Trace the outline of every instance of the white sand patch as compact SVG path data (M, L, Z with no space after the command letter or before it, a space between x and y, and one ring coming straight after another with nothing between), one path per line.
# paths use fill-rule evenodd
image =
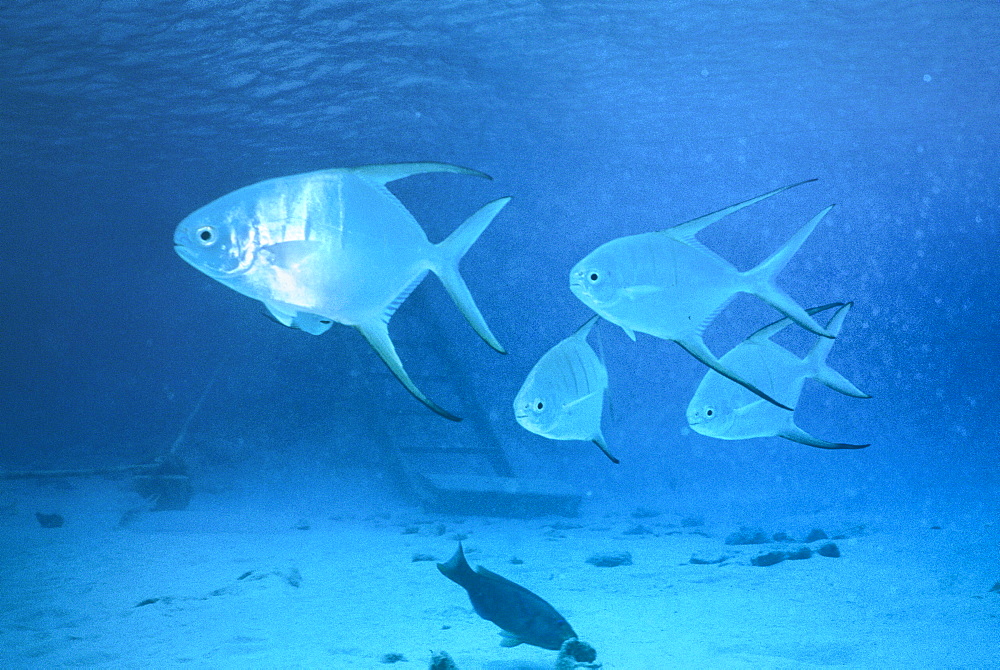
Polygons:
M837 541L843 556L783 562L769 567L751 567L749 557L783 545L725 546L722 541L731 528L681 528L666 517L635 520L627 517L534 520L454 519L403 509L384 516L309 516L309 530L297 530L301 510L235 509L205 495L189 511L144 514L126 528L115 528L117 513L97 501L114 498L114 486L94 482L70 492L27 486L6 491L17 499L17 510L1 517L0 664L3 668L78 667L113 668L426 668L432 650L447 650L463 670L552 669L556 653L531 647L500 648L497 628L474 613L464 591L438 573L432 561L412 561L416 553L447 560L462 535L471 565L483 565L531 589L554 605L595 649L607 670L674 668L808 668L997 667L1000 663L1000 595L988 589L1000 577L996 533L990 528L952 530L900 523L892 530L870 529L863 535ZM608 568L590 566L585 559L600 551L630 551L633 565ZM35 509L66 514L63 528L41 529L33 517ZM687 562L694 553L731 555L722 565L694 565ZM640 535L621 534L639 522L653 532ZM387 653L401 654L408 660L386 665L380 659ZM771 527L766 532L803 533L803 528Z

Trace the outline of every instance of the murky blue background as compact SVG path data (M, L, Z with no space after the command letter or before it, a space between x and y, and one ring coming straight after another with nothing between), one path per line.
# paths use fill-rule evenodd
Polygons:
M722 513L755 506L784 511L839 505L870 511L975 514L994 504L1000 473L997 449L1000 156L1000 3L989 1L542 2L538 1L372 2L29 2L13 0L0 9L0 276L4 324L0 332L0 467L26 469L130 464L153 458L172 443L211 377L217 378L188 434L192 465L254 468L303 459L331 472L385 469L395 444L501 441L517 469L565 481L605 503L684 505ZM623 465L613 467L591 444L547 441L517 427L509 404L537 357L590 316L568 290L568 269L593 248L615 237L663 228L789 183L820 178L723 221L700 238L743 270L761 261L826 204L838 203L778 279L802 305L856 301L829 363L875 399L853 400L810 382L796 413L801 426L824 440L873 443L861 452L827 452L776 439L721 443L687 431L683 410L705 369L674 344L641 335L636 344L606 322L596 329L612 379L604 432ZM186 266L171 249L173 228L185 215L222 194L266 178L330 167L401 161L446 161L486 171L495 181L427 174L391 185L436 242L485 202L507 194L515 197L467 256L461 268L480 307L510 356L500 357L478 340L434 278L428 278L393 318L390 328L410 375L433 399L468 419L456 426L424 410L391 376L356 331L338 326L319 338L283 328L261 316L261 307ZM707 333L718 355L778 314L746 295L732 303Z

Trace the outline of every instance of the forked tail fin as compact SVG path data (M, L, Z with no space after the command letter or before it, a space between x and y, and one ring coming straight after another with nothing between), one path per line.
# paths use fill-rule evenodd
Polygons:
M832 347L833 340L821 338L809 353L807 359L815 371L814 378L825 385L834 390L846 395L859 398L870 398L871 396L863 392L847 379L827 365L826 360ZM853 303L846 303L837 310L827 325L827 330L835 337L839 334L845 318Z
M775 278L814 230L817 225L835 206L831 205L815 216L792 237L787 243L761 264L743 274L751 284L746 290L767 302L807 330L823 337L830 338L834 337L789 296L774 283Z
M490 330L472 297L467 286L459 272L459 262L465 254L504 206L510 201L511 197L505 197L486 204L443 241L437 245L441 255L438 261L431 269L437 275L465 318L481 338L494 349L501 353L507 353Z

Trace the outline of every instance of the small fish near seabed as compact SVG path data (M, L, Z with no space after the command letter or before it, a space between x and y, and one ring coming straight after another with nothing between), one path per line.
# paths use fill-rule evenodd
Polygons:
M751 199L661 231L622 237L603 244L575 265L570 274L570 289L581 301L605 319L622 327L633 340L637 331L676 342L701 362L768 401L791 410L723 363L709 350L702 337L706 328L737 293L745 292L759 297L809 331L825 337L833 337L800 306L774 283L774 279L833 206L825 208L796 233L784 246L755 268L743 272L695 239L698 232L732 213L808 181L777 189Z
M699 385L687 409L687 419L691 428L702 435L729 440L776 436L811 446L826 449L860 449L870 445L827 442L810 435L794 424L794 412L765 401L710 369ZM772 337L792 323L791 319L785 318L763 328L725 354L721 360L726 366L752 382L783 403L796 405L806 379L814 379L843 394L860 398L871 398L825 363L834 341L821 337L804 359L800 359L787 349L772 341ZM834 307L838 308L826 327L832 335L838 335L852 303L837 303L807 310L812 315Z
M390 318L429 271L436 274L473 329L496 351L506 353L490 330L459 273L458 262L511 198L502 198L486 204L439 244L432 244L415 218L384 184L419 173L448 172L491 178L478 171L441 163L406 163L331 169L262 181L223 196L187 216L178 226L173 239L177 253L192 266L235 291L262 302L277 322L318 336L335 322L356 327L406 388L432 410L449 419L460 420L424 396L405 371L387 331Z
M530 432L556 440L580 440L593 441L613 463L621 462L608 450L601 428L604 395L608 385L608 375L605 367L587 342L587 336L600 317L595 315L569 337L558 343L542 356L529 373L514 401L515 416L519 424Z
M474 609L478 615L500 627L502 637L501 646L510 647L523 643L551 650L559 650L565 641L577 637L569 623L547 602L527 589L480 566L473 570L466 559L460 542L457 551L448 562L436 564L442 574L463 587L467 592Z

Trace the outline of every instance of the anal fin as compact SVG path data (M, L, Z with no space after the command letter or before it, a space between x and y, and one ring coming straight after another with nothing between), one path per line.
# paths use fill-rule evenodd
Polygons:
M357 328L375 350L396 377L411 394L436 413L452 421L461 421L461 418L449 413L432 401L417 388L404 369L388 333L388 328L386 323L379 320L372 323L364 324L357 324Z
M787 410L794 411L794 409L776 400L739 375L725 367L717 357L709 350L700 336L693 336L683 341L675 340L685 350L701 362L712 369L755 394L779 407Z
M595 445L599 447L604 454L615 464L619 464L620 460L611 453L608 448L602 433L599 431L597 435L591 440Z
M835 443L815 438L793 424L791 428L779 434L780 437L809 446L826 449L861 449L870 446L869 444L858 444Z

